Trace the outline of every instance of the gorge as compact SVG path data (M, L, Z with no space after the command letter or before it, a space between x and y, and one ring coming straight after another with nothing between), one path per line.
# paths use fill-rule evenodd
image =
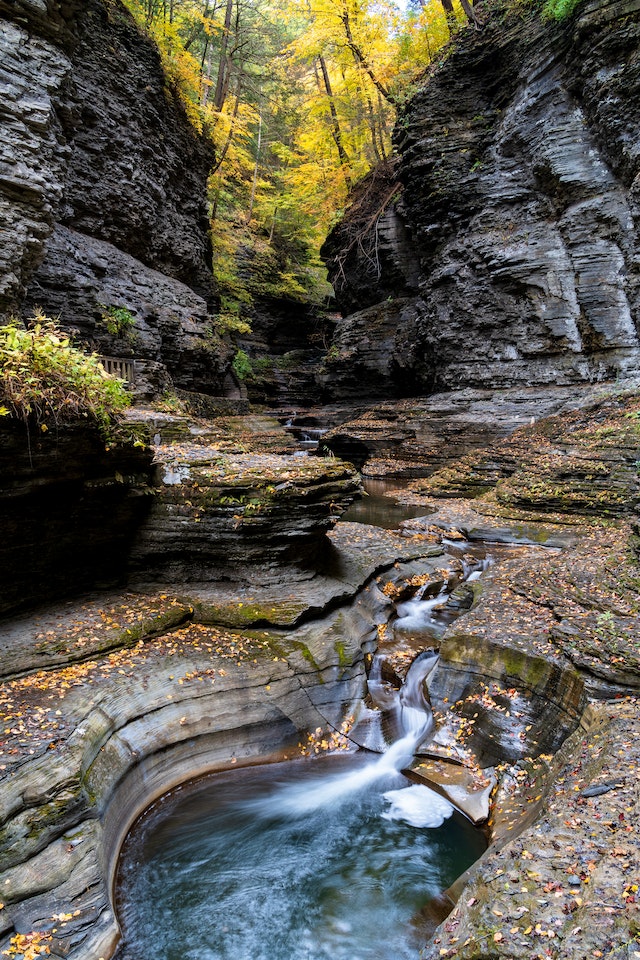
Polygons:
M255 301L253 334L221 328L219 294L211 274L206 185L214 148L191 124L154 47L119 0L0 0L0 63L4 136L0 152L0 309L5 318L45 313L108 360L131 364L135 403L106 440L88 419L44 431L0 415L0 676L0 955L78 960L125 957L114 887L121 847L136 819L168 793L208 774L228 782L237 769L248 783L262 764L316 767L354 750L382 751L401 734L389 704L424 651L438 651L437 665L417 685L433 709L434 736L401 765L407 781L432 789L486 834L487 851L431 898L416 958L633 958L640 950L638 910L639 462L638 269L640 9L636 0L585 0L562 21L544 19L534 4L486 4L481 31L466 27L437 55L400 111L394 134L396 156L355 186L350 206L323 246L340 316L322 321L321 343L309 312L284 299ZM387 483L410 517L389 529L339 518L362 493L362 477ZM415 622L394 628L418 591L442 612L436 635ZM232 363L239 349L269 358L264 377L243 381ZM305 455L293 433L319 427L321 456ZM496 553L496 562L472 578L463 576L475 551ZM106 323L119 310L134 323L135 339Z

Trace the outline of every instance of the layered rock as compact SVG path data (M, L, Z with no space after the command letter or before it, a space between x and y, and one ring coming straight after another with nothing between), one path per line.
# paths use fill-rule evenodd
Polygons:
M634 837L638 808L635 780L637 752L629 747L638 732L637 702L600 705L589 710L581 726L554 759L516 766L495 799L500 838L465 879L464 896L422 952L428 960L446 959L479 960L487 956L486 941L490 941L490 957L521 960L549 956L559 960L575 960L580 957L623 956L637 947L636 848ZM513 811L520 807L520 816L514 820Z
M161 391L171 379L180 388L223 394L234 388L226 377L232 352L212 333L210 313L214 303L205 185L213 157L213 147L190 125L176 92L168 87L156 48L137 29L126 9L119 3L25 3L1 3L0 64L5 84L5 132L0 159L0 202L7 230L0 261L2 284L0 312L29 314L40 307L108 356L139 358L138 377L142 394ZM135 325L136 342L108 335L105 323L109 310L125 310Z
M640 484L637 468L637 452L640 435L638 393L633 391L611 391L598 397L584 398L583 408L563 412L520 427L508 438L502 439L487 450L472 452L451 462L446 468L412 485L415 491L438 497L475 496L493 490L493 497L502 508L534 514L570 514L615 517L632 516L640 501Z
M506 761L512 763L521 758L555 753L578 724L586 706L583 681L577 672L518 650L507 644L501 645L473 635L454 633L445 639L440 648L441 659L429 681L429 690L434 708L447 712L447 704L459 704L455 714L458 733L482 768ZM464 725L471 723L465 733Z
M211 583L236 579L257 581L269 574L271 579L312 576L330 548L326 536L348 505L360 494L361 480L351 466L334 459L297 457L292 436L274 419L262 416L206 419L133 408L107 439L93 424L81 423L41 432L5 417L0 432L0 511L3 521L1 615L60 596L73 596L91 588L127 583Z
M408 529L409 538L347 523L336 530L323 575L292 583L291 578L256 578L252 584L208 584L179 581L180 594L147 584L145 595L113 595L24 618L3 631L3 709L8 732L1 757L2 840L7 866L0 878L3 887L2 948L20 934L39 929L53 956L92 958L111 955L119 933L109 894L117 849L132 819L152 798L191 775L239 763L288 756L309 729L337 727L364 695L365 666L392 614L391 595L405 595L395 582L425 572L412 561L422 558L434 587L448 577L449 562L430 533L429 519ZM520 879L535 854L545 863L545 881L571 899L569 876L597 878L600 899L623 882L635 848L621 833L623 855L604 856L603 836L634 801L621 776L622 721L609 726L615 748L602 749L605 726L581 729L553 762L550 755L581 718L587 660L576 660L551 627L568 613L579 624L578 601L593 604L596 584L609 596L619 615L631 594L584 565L595 544L587 542L575 559L575 597L566 591L567 577L557 572L573 562L539 547L498 567L476 589L462 629L451 628L441 645L440 662L428 682L440 730L455 729L454 739L433 745L440 769L422 757L414 772L459 803L460 778L447 772L452 753L462 763L502 761L499 792L492 806L494 846L476 868L473 890L427 950L456 950L455 927L469 928L468 957L473 957L474 930L496 903L476 891L504 869L500 845L509 844L508 908L499 905L501 916L540 909L540 920L555 924L554 902L532 906L540 891ZM224 464L230 490L252 473L248 455L239 458L235 475L229 452L239 441L227 432L226 450L211 456L215 433L223 429L182 418L149 414L164 472L172 468L183 489L182 506L167 498L163 509L176 530L183 519L190 531L209 519L189 513L200 490L180 469L203 471L203 507L217 507L211 476ZM567 808L575 819L572 852L547 874L546 830L561 844L560 816ZM599 839L582 822L580 803L588 805L595 796ZM596 418L592 426L618 450L625 446L612 433L611 417ZM631 651L616 667L619 695L624 674L639 676ZM267 483L269 466L298 459L268 453L257 483ZM611 934L613 944L629 932L626 904ZM490 777L476 778L485 802L473 797L473 809L485 808ZM256 429L266 450L275 444L264 418ZM559 799L553 800L555 776L586 793L577 798L558 781ZM618 402L619 422L634 427L633 410ZM576 540L546 532L537 539L557 546ZM596 935L590 902L582 920L589 937ZM522 925L522 957L537 938ZM533 526L514 532L513 539L536 539ZM512 946L503 933L495 952L506 957ZM186 547L192 574L201 569L199 558ZM616 554L615 575L626 582L628 572ZM491 529L491 521L481 517L468 530ZM450 524L439 528L439 539L455 533ZM607 556L620 546L597 541ZM559 591L557 604L550 603L550 583ZM613 709L593 711L607 723ZM592 647L593 661L606 655ZM245 503L234 503L238 520ZM502 539L509 525L501 518Z
M344 314L350 314L386 300L418 293L420 277L419 261L406 223L396 207L402 189L398 177L398 160L376 166L352 191L347 214L333 229L323 244L321 254L326 261L333 280L338 304Z
M262 297L246 308L251 325L251 332L237 338L238 346L247 354L249 365L242 382L252 403L295 410L321 403L325 397L319 374L326 347L331 338L332 323L324 311L298 301Z
M119 935L112 899L112 883L120 845L135 816L157 796L190 777L221 768L300 755L310 730L338 727L363 696L365 655L373 651L378 625L389 613L389 599L370 581L376 572L441 550L372 530L334 538L335 578L325 585L325 609L316 608L313 621L291 631L291 593L288 588L275 595L271 583L255 585L250 595L263 612L263 624L290 624L288 628L254 634L211 626L211 610L163 592L148 595L114 594L43 610L2 630L2 647L11 653L0 664L5 738L0 757L0 839L2 843L0 949L17 949L34 930L51 956L91 960L112 955ZM241 610L248 598L246 590L230 588L227 611ZM317 583L306 599L318 603ZM304 609L305 587L294 597Z
M638 48L640 38L632 1L582 5L575 18L557 26L542 22L533 12L526 22L511 20L495 8L487 12L483 31L462 34L401 115L395 135L400 156L397 183L405 189L398 200L390 190L374 193L369 203L370 229L355 245L347 241L366 219L358 201L326 249L339 303L347 313L359 304L367 309L339 322L334 341L332 375L343 356L343 367L333 397L347 396L369 364L368 347L351 349L364 329L389 312L388 289L403 298L418 286L411 311L402 298L396 308L398 342L416 334L410 365L416 392L460 386L499 386L568 383L606 379L638 369L638 240L635 222L638 205ZM366 253L382 215L400 217L413 249L413 272L406 267L407 242L388 242L378 264ZM375 393L401 397L407 378L404 372L388 371Z
M336 460L306 459L264 454L237 453L230 458L208 445L174 444L162 454L158 474L159 494L141 531L132 554L133 579L135 583L155 581L171 583L264 577L267 569L284 563L313 570L327 543L325 535L360 490L360 479L349 466Z
M132 364L131 386L140 401L177 388L195 393L225 393L240 396L228 371L231 352L229 345L216 333L205 300L188 285L146 266L112 244L58 225L47 243L47 254L34 279L24 304L25 312L30 316L45 303L48 314L59 317L64 326L71 325L82 340L103 356L125 360ZM131 325L119 335L110 333L107 326L114 311L125 311Z
M357 465L368 476L416 477L430 475L451 464L451 472L439 487L433 486L434 494L446 488L452 496L456 488L450 484L458 461L475 449L485 449L484 459L480 458L488 477L479 469L475 480L480 490L492 485L492 478L509 472L515 461L509 459L508 444L496 461L496 443L520 428L554 414L565 416L579 404L590 404L599 394L600 388L581 387L577 388L540 386L507 390L457 390L409 400L385 401L370 405L364 412L333 427L322 438L322 448ZM470 473L463 468L458 473L468 483L467 494L472 484ZM431 489L427 484L421 490Z

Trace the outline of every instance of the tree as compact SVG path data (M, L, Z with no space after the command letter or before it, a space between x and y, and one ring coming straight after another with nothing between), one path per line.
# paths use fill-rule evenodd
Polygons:
M415 78L449 36L443 3L451 5L456 25L462 16L457 0L418 0L420 7L402 11L388 0L125 0L143 28L154 38L161 52L165 69L195 126L213 138L217 153L210 180L214 269L222 295L225 317L239 316L253 297L264 295L306 297L325 289L318 248L354 184L374 166L391 155L391 135L397 107L410 92Z

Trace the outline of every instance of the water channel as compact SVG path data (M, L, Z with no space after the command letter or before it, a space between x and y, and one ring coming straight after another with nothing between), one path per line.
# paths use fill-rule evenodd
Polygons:
M422 741L430 739L433 721L422 683L438 659L429 651L415 659L401 691L390 690L373 667L369 692L378 707L396 714L397 739L381 756L364 752L226 771L184 786L157 802L139 821L123 846L117 888L118 910L125 938L118 960L417 960L421 945L436 921L430 905L484 851L485 836L438 794L423 785L412 784L402 773ZM393 527L417 511L400 506L378 486L373 488L360 517L355 509L349 519L370 522L372 506L384 526ZM437 633L446 625L435 613L439 597L415 597L397 606L399 632L418 619Z

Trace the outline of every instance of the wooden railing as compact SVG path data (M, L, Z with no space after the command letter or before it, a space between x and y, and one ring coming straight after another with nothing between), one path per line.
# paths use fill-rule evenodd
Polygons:
M117 377L125 381L130 385L135 382L135 364L133 360L101 356L100 359L107 373Z

